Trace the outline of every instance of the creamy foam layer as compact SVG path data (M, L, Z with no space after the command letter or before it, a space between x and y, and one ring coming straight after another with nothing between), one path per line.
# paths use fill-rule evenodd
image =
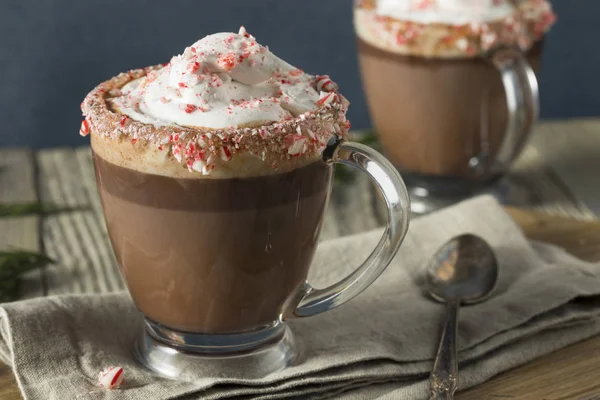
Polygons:
M550 27L555 21L556 17L552 10L551 4L545 0L361 0L354 11L354 25L357 36L366 42L385 51L430 57L469 57L486 53L496 48L504 46L518 46L524 51L529 49Z
M261 125L295 117L305 112L318 110L319 94L314 86L315 78L290 65L276 56L242 28L239 34L229 33L219 33L207 36L186 49L181 55L176 56L162 69L125 85L122 90L123 96L113 99L121 112L139 121L161 125L175 124L203 128L223 128L242 125Z

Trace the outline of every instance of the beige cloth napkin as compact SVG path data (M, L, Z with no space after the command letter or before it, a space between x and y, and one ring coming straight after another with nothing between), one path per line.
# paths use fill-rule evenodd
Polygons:
M500 266L499 283L493 297L484 303L463 308L460 315L459 343L461 364L460 389L478 384L501 372L570 344L600 333L600 278L600 265L577 260L556 247L527 241L518 227L492 197L477 198L413 221L408 235L398 255L379 280L351 302L331 312L307 319L291 321L290 325L304 346L304 354L297 365L255 381L205 378L193 383L172 381L156 378L135 364L131 356L134 339L139 331L141 320L127 294L63 296L4 304L0 309L1 335L0 356L12 365L22 392L27 400L52 399L226 399L340 398L345 399L427 399L428 376L436 349L444 308L423 295L418 284L424 266L435 250L452 236L466 232L475 233L486 239L496 251ZM310 277L315 286L326 285L356 267L378 241L381 230L329 241L320 245ZM94 387L98 372L108 365L124 366L126 383L124 389L106 392Z

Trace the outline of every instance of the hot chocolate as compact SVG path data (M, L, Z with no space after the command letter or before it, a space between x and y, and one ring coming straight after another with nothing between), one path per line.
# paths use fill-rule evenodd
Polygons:
M370 114L388 158L400 169L424 176L439 176L443 177L486 180L497 171L487 169L479 173L470 166L471 159L485 153L492 157L496 154L504 138L507 124L507 106L504 89L497 70L489 61L481 57L448 59L426 59L419 57L386 52L359 39L358 45L365 89L369 102ZM539 71L541 52L541 43L537 43L527 54L534 71ZM526 131L535 122L530 117Z
M83 106L86 118L82 125L82 134L92 133L92 144L98 184L110 238L129 290L137 306L150 321L175 330L208 334L242 332L278 323L287 301L298 293L305 281L317 242L331 184L332 167L321 160L321 153L331 137L345 138L349 124L344 117L348 104L328 76L311 76L277 58L242 28L239 34L225 33L211 35L192 45L166 65L122 74L101 85L85 99Z
M445 182L469 184L489 180L502 173L495 160L505 140L509 123L507 97L498 65L493 64L491 56L497 49L512 47L521 49L536 73L539 69L542 36L555 19L549 4L541 0L483 0L422 1L398 0L365 0L356 2L354 23L357 35L360 65L372 121L380 137L385 153L400 170L411 174L406 178L435 191ZM511 145L513 155L518 153L535 119L536 100L534 91L538 88L522 87L525 109L518 111L527 114L515 129L519 131Z
M140 310L150 319L179 330L209 333L241 332L270 324L277 320L289 297L296 293L305 280L316 247L330 186L331 167L320 161L288 172L257 177L217 179L174 178L140 172L114 165L95 154L94 160L105 216L112 243L130 292Z

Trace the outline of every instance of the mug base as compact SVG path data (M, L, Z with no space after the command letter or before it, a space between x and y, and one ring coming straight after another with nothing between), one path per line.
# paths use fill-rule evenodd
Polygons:
M208 377L225 377L235 379L257 379L290 366L298 357L298 347L289 327L281 322L257 331L229 334L199 334L175 331L147 320L146 327L136 341L133 358L144 367L163 377L185 381L193 381Z
M493 195L500 198L496 192L502 175L495 176L485 181L473 181L460 178L426 176L405 172L401 170L402 176L404 177L411 200L411 214L416 215L425 215L438 210L452 205L478 195L487 194Z

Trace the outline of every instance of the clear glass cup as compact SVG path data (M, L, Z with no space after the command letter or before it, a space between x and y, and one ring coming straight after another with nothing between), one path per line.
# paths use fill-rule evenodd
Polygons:
M376 151L360 144L332 139L325 148L321 160L282 174L240 179L182 179L141 173L111 164L94 152L96 176L110 239L133 301L144 316L145 326L136 344L135 357L140 363L161 375L184 380L224 373L231 377L256 378L291 365L298 353L292 334L286 324L287 320L307 317L330 310L350 300L370 285L386 268L396 253L408 229L410 197L398 171ZM366 173L378 187L387 205L388 222L381 239L371 254L356 270L336 284L321 289L313 288L306 280L317 243L332 184L334 163L350 165ZM92 151L97 139L92 134Z
M399 54L377 48L357 35L359 61L363 85L371 118L386 157L400 170L411 193L413 213L426 213L487 187L506 173L523 148L538 116L539 104L536 74L539 70L543 42L537 42L527 53L514 48L500 48L482 55L451 57L422 56Z

